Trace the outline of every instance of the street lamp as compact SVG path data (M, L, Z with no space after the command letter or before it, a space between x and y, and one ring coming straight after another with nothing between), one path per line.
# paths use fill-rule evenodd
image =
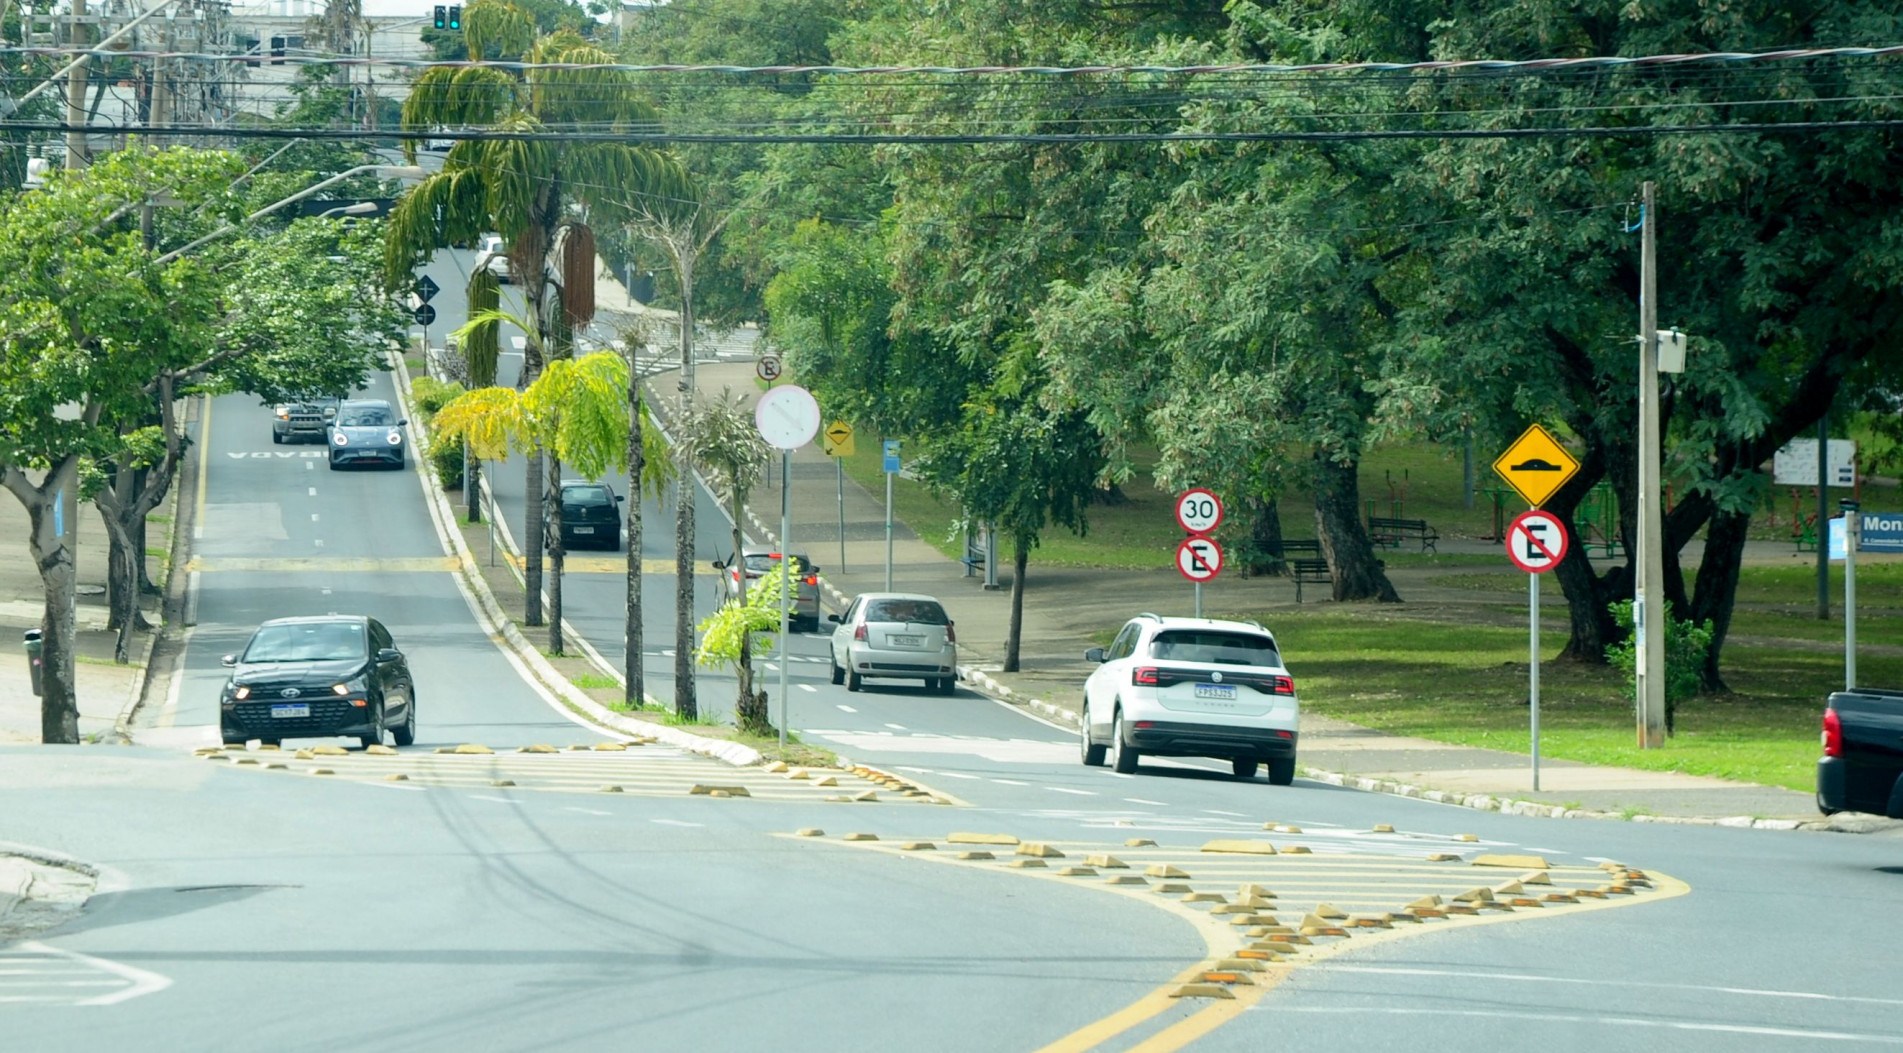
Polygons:
M299 192L252 213L239 222L230 224L157 258L155 264L167 263L212 241L235 232L243 225L263 217L284 207L311 196L319 191L360 174L374 172L386 178L422 180L428 174L419 166L404 166L385 164L367 164L357 166L321 181Z
M316 218L329 218L335 216L349 216L370 214L377 211L377 203L370 201L362 201L329 209L319 214Z

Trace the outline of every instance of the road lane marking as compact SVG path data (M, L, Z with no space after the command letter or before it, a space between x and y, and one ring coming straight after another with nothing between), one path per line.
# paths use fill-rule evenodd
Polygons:
M1717 993L1749 998L1773 998L1826 1001L1903 1007L1903 999L1828 994L1817 992L1783 990L1577 977L1542 976L1480 970L1434 969L1408 967L1343 965L1329 967L1328 971L1359 974L1481 979L1523 983L1604 987L1639 988L1647 990L1675 990L1693 993Z
M1157 801L1139 798L1123 798L1125 802L1151 806L1164 807L1168 807L1166 802Z
M310 518L312 522L318 522L320 517L318 513L312 513Z
M802 690L809 692L816 693L818 688L808 684L799 684L798 687Z
M106 993L77 1000L73 1004L87 1006L111 1005L163 990L172 984L172 980L162 975L122 963L59 948L35 941L18 944L18 950L59 959L108 974L116 979L97 982L86 982L85 986L113 986L118 989ZM8 1001L44 1001L48 998L30 996L4 997ZM63 982L60 986L75 986L76 982Z
M568 806L565 810L595 816L607 817L613 815L613 813L601 810L584 808L572 806Z
M950 771L937 772L937 774L946 777L950 777L969 780L978 780L984 778L981 776L965 773Z
M1208 814L1239 818L1247 818L1247 814L1243 813L1214 809L1203 809L1204 814Z
M1026 786L1030 784L1022 781L998 778L994 778L990 780L1003 785L1020 786Z
M667 819L650 819L649 821L654 824L688 828L699 828L705 824Z
M884 727L897 731L904 731L908 730L905 726L894 723L885 723Z
M1055 792L1063 793L1082 796L1097 796L1094 791L1076 789L1072 788L1056 786L1047 786L1046 789Z
M194 573L251 572L256 573L346 573L353 572L376 573L453 573L459 569L459 561L450 557L431 557L389 558L380 559L347 557L229 558L194 557L185 565L188 571Z
M858 711L853 707L843 704L836 704L836 708L847 713L857 713Z
M1487 1010L1361 1006L1322 1007L1318 1006L1278 1006L1271 1011L1280 1013L1420 1016L1526 1021L1539 1023L1592 1024L1620 1027L1646 1028L1831 1041L1897 1046L1903 1045L1903 1036L1688 1021L1673 1021L1625 1017L1558 1013L1540 1013Z
M521 802L508 798L485 795L467 794L468 799L512 805L517 805Z
M317 491L315 487L309 487L308 490L308 496L315 497L317 496Z

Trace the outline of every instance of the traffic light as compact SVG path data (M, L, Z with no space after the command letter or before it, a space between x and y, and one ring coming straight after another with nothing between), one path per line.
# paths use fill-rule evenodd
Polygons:
M448 8L448 29L454 31L461 31L461 13L462 9L460 5L450 5Z
M447 28L447 8L443 5L435 5L433 11L433 28L439 30L443 30Z

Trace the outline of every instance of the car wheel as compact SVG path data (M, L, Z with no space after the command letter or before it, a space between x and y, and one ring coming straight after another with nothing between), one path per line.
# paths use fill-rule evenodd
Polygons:
M383 728L382 717L380 713L373 718L372 731L358 736L361 744L366 749L371 746L381 744Z
M221 726L220 742L224 744L242 747L248 742L249 737L247 733L227 726Z
M954 694L957 681L956 675L939 678L939 693L949 696Z
M848 670L846 676L846 685L849 692L857 692L861 690L862 684L862 677L855 671Z
M1294 757L1274 759L1268 761L1269 780L1272 785L1285 786L1292 784L1295 773L1296 763Z
M414 743L416 730L416 702L413 696L407 700L405 708L405 718L402 724L395 728L392 733L395 745L399 747L408 747Z
M328 470L335 471L339 469L339 463L336 458L332 457L328 459Z
M1111 727L1110 760L1114 770L1120 774L1136 774L1140 757L1139 751L1129 746L1123 739L1122 717L1120 710L1114 714Z
M279 445L283 444L285 440L283 435L274 430L272 434L272 440L274 445Z
M833 685L838 685L843 683L845 678L845 671L838 666L829 656L829 664L831 668L831 675L830 680Z
M1232 768L1235 778L1249 780L1255 777L1260 763L1254 758L1237 757L1232 760Z
M1082 763L1087 766L1101 766L1105 764L1106 746L1092 742L1089 727L1089 713L1087 703L1080 715L1080 755Z
M263 746L281 747L282 741L280 738L273 737L271 738L261 738L259 743Z

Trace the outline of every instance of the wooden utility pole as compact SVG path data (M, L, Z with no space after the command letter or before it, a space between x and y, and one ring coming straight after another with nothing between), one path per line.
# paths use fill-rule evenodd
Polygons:
M87 56L80 55L68 72L68 90L67 123L70 129L67 135L67 152L64 167L70 170L81 168L86 164L85 107L85 92L88 80ZM77 49L88 45L92 36L85 23L85 0L72 0L70 44Z
M1638 511L1637 577L1633 627L1636 634L1637 728L1638 746L1644 750L1663 746L1665 727L1665 645L1668 621L1663 590L1660 425L1658 366L1655 184L1649 181L1643 185L1639 388L1640 416L1637 495Z

